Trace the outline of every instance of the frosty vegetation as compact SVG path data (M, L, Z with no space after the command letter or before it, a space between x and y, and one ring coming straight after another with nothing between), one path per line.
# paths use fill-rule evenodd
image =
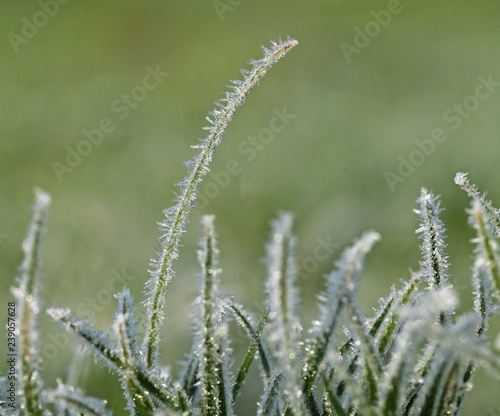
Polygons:
M286 212L273 221L267 249L267 267L266 300L263 315L256 319L232 298L221 294L214 216L201 217L202 232L199 251L198 295L193 306L193 342L180 375L167 374L159 353L160 330L166 305L165 296L173 271L180 239L186 228L189 212L195 203L200 183L208 171L213 154L237 108L270 67L298 43L293 38L264 49L264 58L250 62L252 69L242 71L243 81L235 81L209 118L208 136L197 145L198 155L187 163L188 174L181 182L175 205L165 211L165 218L161 223L159 259L153 260L143 303L146 319L145 328L138 326L134 301L127 287L115 296L118 303L112 327L106 332L95 330L85 317L77 317L67 308L49 308L46 312L102 365L108 367L120 379L130 415L155 415L232 416L251 364L259 365L263 385L257 411L259 416L349 416L426 416L459 415L476 371L481 368L496 378L500 378L500 356L494 353L486 336L490 317L498 313L500 281L499 264L500 211L460 172L454 181L471 196L470 224L477 232L471 276L475 310L458 318L454 312L458 300L449 280L449 267L439 198L424 188L417 200L422 259L419 270L392 288L370 317L365 317L358 304L356 294L365 258L380 238L377 232L368 231L343 252L325 279L325 291L319 295L318 317L304 329L298 313L299 295L293 216ZM42 191L36 190L33 220L23 247L25 257L13 294L17 300L19 321L18 345L20 350L17 374L19 407L15 410L8 407L5 376L1 380L0 415L112 415L104 399L89 398L79 388L58 382L46 385L42 379L38 324L42 307L39 297L41 282L41 246L51 198ZM242 363L234 363L228 325L233 319L248 334L248 349Z

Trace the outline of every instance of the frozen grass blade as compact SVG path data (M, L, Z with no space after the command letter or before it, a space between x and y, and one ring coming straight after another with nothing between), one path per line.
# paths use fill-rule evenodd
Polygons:
M475 312L453 319L457 299L448 281L448 263L444 248L444 227L439 218L440 210L438 198L422 188L419 211L423 258L420 273L413 273L398 291L395 286L368 320L357 303L356 291L366 255L379 238L376 232L367 233L343 253L334 272L327 276L325 293L320 296L320 318L312 324L304 352L300 340L300 325L296 310L298 303L291 214L282 214L273 224L272 240L268 245L269 269L267 309L263 312L259 325L255 327L241 306L220 295L217 263L218 257L212 216L202 217L203 234L199 254L201 269L199 294L194 304L194 342L180 378L171 378L170 369L157 361L158 326L161 321L162 295L172 274L171 266L201 179L206 172L213 152L237 105L242 103L247 91L271 64L297 43L290 40L265 51L265 59L253 63L255 72L244 72L245 80L234 84L235 93L227 94L227 103L214 117L208 136L198 147L201 155L189 165L189 176L182 183L178 205L167 212L161 255L149 287L152 303L147 304L150 319L146 324L149 332L140 349L137 343L138 334L132 297L126 287L117 296L118 304L111 333L95 330L93 325L72 315L68 309L51 308L47 312L102 364L118 374L128 402L128 410L132 416L234 416L234 402L242 387L258 350L265 391L258 406L258 415L280 416L459 416L477 367L500 379L500 355L493 351L485 334L491 317L500 313L500 275L498 259L498 213L460 173L457 180L474 198L469 215L477 233L472 279ZM58 388L51 391L43 390L39 374L38 316L40 308L40 248L50 200L47 194L37 190L34 218L24 245L25 257L17 287L12 290L18 301L20 354L19 367L9 369L9 377L16 372L20 378L21 410L11 409L8 402L15 389L4 377L0 377L0 415L47 416L54 405L58 416L109 415L104 401L84 396L81 390L58 382ZM250 345L236 378L232 374L232 352L229 334L229 310L248 335ZM270 356L262 337L267 318L271 321ZM344 309L346 313L345 337L339 338L337 334ZM426 281L430 289L424 297L418 289L420 281Z
M360 311L354 298L354 294L351 292L346 296L347 302L347 307L352 327L353 327L357 335L358 342L360 343L361 350L363 357L365 376L371 401L374 402L378 399L378 392L377 381L383 371L381 361L375 344L367 331L367 326L365 320Z
M474 309L480 318L477 330L477 335L480 336L488 329L489 319L489 315L492 309L492 303L489 294L490 279L488 273L487 262L481 254L478 254L474 263L472 273L472 278L474 301Z
M233 302L229 302L226 306L233 314L236 320L245 331L250 341L254 341L252 340L255 339L256 329L252 325L249 317L241 305L239 305ZM271 360L265 344L261 337L259 337L258 342L258 349L263 376L264 383L268 383L267 382L271 376Z
M38 321L41 306L39 296L42 275L41 264L41 246L45 231L48 214L51 202L50 195L36 188L33 219L26 238L23 244L24 260L21 266L21 275L18 280L19 285L12 291L17 300L19 317L19 352L20 357L17 367L19 386L22 397L23 406L27 415L42 416L44 412L41 399L42 387L42 382L40 374L39 337Z
M199 365L200 363L199 358L196 354L197 346L193 345L192 348L191 354L187 357L187 361L183 363L184 367L180 377L179 384L187 396L189 398L193 398L198 388L198 380Z
M469 194L475 198L471 203L472 207L470 211L470 222L477 231L477 237L476 242L478 245L475 251L476 256L472 272L472 280L474 300L474 309L480 319L476 331L477 336L482 336L487 329L489 324L489 316L493 309L492 303L489 294L491 285L495 288L495 295L498 299L500 285L498 285L498 261L495 253L497 250L497 242L491 235L491 228L500 224L493 220L488 221L488 211L493 216L498 213L491 205L490 201L485 201L485 194L479 200L475 185L471 187L466 176L462 182ZM463 402L470 389L469 386L476 370L476 363L472 360L469 361L460 381L455 406L458 414L463 404Z
M417 201L420 205L420 209L415 211L420 217L420 227L416 232L423 241L421 248L423 260L421 263L421 269L424 276L428 281L432 289L436 289L445 284L449 277L448 270L449 269L448 258L444 250L446 246L444 239L446 230L438 215L443 211L440 205L439 197L435 196L422 187L420 197Z
M123 370L126 366L119 356L118 346L109 338L108 334L95 329L84 321L72 316L69 309L63 309L51 308L46 311L61 327L73 335L77 342L84 346L93 354L96 361L108 367L114 372L123 377ZM174 395L166 389L165 383L156 379L152 374L144 372L139 368L135 366L135 378L138 384L134 387L144 393L142 394L151 396L160 403L174 410L180 407Z
M135 310L133 306L133 300L128 289L124 287L123 291L116 295L118 302L118 306L114 319L113 330L118 347L117 352L123 364L121 371L122 384L128 404L127 408L133 415L137 414L142 415L153 415L155 411L161 406L140 383L136 376L139 368L141 372L147 372L140 358L136 338L138 334L137 329L137 325L133 317Z
M409 304L415 296L416 290L421 279L420 273L413 273L409 282L402 281L403 287L397 291L393 286L389 297L379 300L380 308L376 310L373 318L366 320L365 324L368 330L369 338L373 338L378 346L378 352L384 359L384 364L388 362L391 355L388 346L391 346L397 334L401 323L397 312L403 307ZM349 338L340 349L341 356L346 356L349 351L353 351L353 347L355 342L354 338ZM349 361L348 370L351 375L358 369L359 356L356 353ZM344 390L345 384L340 381L336 394L341 396Z
M349 403L345 409L349 409L347 413L351 415L359 414L365 416L382 416L381 411L377 406L373 407L358 381L343 363L340 355L334 351L329 351L327 356L324 358L330 368L335 368L337 373L337 377L342 380L345 387L345 391L349 394L350 398ZM337 391L336 395L340 398L340 396Z
M65 330L72 334L79 343L87 348L87 350L91 351L98 362L107 366L112 370L119 373L123 365L121 360L118 355L116 346L106 333L95 329L84 321L72 316L69 309L55 308L51 308L46 311L52 318L56 322Z
M379 240L379 233L371 232L364 235L351 247L345 250L340 260L336 262L337 270L327 276L327 292L321 299L320 309L321 313L320 319L314 322L310 332L310 337L307 342L306 352L307 356L302 375L304 381L302 390L307 396L312 389L319 369L334 337L335 331L340 318L340 314L345 304L344 298L349 291L355 288L361 273L364 259L366 255L371 249L375 242Z
M381 398L380 402L383 410L383 414L389 416L394 416L402 414L405 391L409 384L409 375L414 351L418 346L422 336L415 326L410 324L402 330L402 332L396 337L393 357L389 363L381 381Z
M410 414L419 393L423 385L423 381L427 376L433 363L438 346L436 341L430 341L424 349L424 351L413 371L413 376L408 387L408 392L404 406L404 416L408 416Z
M159 224L164 233L160 239L161 251L158 260L152 263L154 268L151 272L151 278L147 284L147 297L145 304L147 311L147 326L143 349L145 355L146 365L150 367L154 366L158 357L159 328L164 318L165 296L167 287L174 274L172 267L173 262L178 256L178 247L180 238L184 232L188 219L188 215L195 202L199 186L203 178L209 170L209 166L216 148L220 143L224 132L230 123L237 108L244 102L247 95L271 67L291 49L299 43L293 39L287 39L286 41L272 44L270 49L264 49L264 57L257 61L251 61L252 67L251 71L243 71L244 81L234 81L230 92L226 92L226 97L217 103L217 108L210 113L212 119L207 118L211 126L207 127L209 134L199 145L193 146L200 151L195 158L187 163L188 175L179 183L180 191L175 205L165 211L166 219Z
M63 385L65 384L59 382L56 390L51 391L46 394L47 398L47 401L54 403L78 414L82 414L90 416L111 416L112 412L106 409L106 402L107 401L85 396L82 391L71 386Z
M436 416L450 414L456 410L455 404L457 397L460 374L460 363L457 359L452 365L445 381L440 398L436 403L433 414Z
M295 250L296 240L292 233L293 217L290 213L283 213L273 222L272 227L271 239L267 246L268 278L266 283L267 299L267 306L270 312L269 327L269 342L271 349L274 353L274 359L278 367L287 369L284 376L284 385L292 411L296 414L301 411L298 401L300 390L299 380L300 368L299 355L299 339L301 328L296 312L299 305L296 285L297 275L295 260Z
M401 324L398 314L398 311L403 307L409 305L416 296L418 286L422 279L422 275L419 273L413 273L412 276L408 282L404 281L403 286L394 296L393 306L389 311L388 316L385 322L385 325L379 334L372 334L372 331L369 333L373 336L378 335L377 338L379 353L384 355L384 360L387 361L387 356L389 353L390 348L399 329Z
M472 214L472 221L478 233L477 241L479 245L479 250L485 258L487 266L494 288L494 295L498 298L500 295L499 291L500 289L500 274L498 264L498 259L496 254L498 250L497 241L492 236L488 224L488 220L479 201L473 203L471 214Z
M445 358L444 353L434 360L434 361L431 365L430 371L427 378L424 380L423 387L417 396L417 399L415 405L415 414L421 416L430 416L434 414L433 410L442 388L442 384L446 381L446 374L449 370L450 364Z
M216 345L218 346L217 353L220 358L217 366L219 371L217 372L219 385L218 386L219 394L218 398L219 402L219 416L234 416L233 407L234 398L232 393L234 385L233 377L230 370L231 364L231 352L230 343L228 337L228 329L227 322L223 322L218 329L215 335L216 341Z
M487 193L480 194L478 190L476 185L470 183L468 177L467 178L468 173L458 172L455 177L455 183L461 187L468 195L471 199L471 205L477 200L483 208L486 213L488 214L490 223L494 226L494 233L498 236L500 236L500 209L493 207L492 202L486 199Z
M344 408L342 404L341 398L335 392L332 385L329 381L325 374L323 375L324 387L329 403L337 416L348 416L348 415Z
M234 387L233 388L233 397L236 399L248 372L250 366L253 361L258 349L259 343L261 339L264 327L267 321L268 314L268 310L265 310L264 314L263 314L257 330L254 335L244 360L237 375Z
M124 288L123 291L114 296L118 299L118 306L115 314L114 327L116 337L120 347L119 349L122 361L130 368L141 365L140 360L138 347L136 342L136 338L138 335L137 324L134 318L135 308L133 305L133 299L128 288Z
M198 303L201 307L201 321L198 325L197 333L201 335L200 344L201 342L201 359L200 374L202 401L205 416L215 416L219 414L218 391L221 381L218 376L219 370L220 360L217 349L218 349L215 338L216 325L215 306L215 298L218 287L217 276L217 257L218 253L215 243L215 234L213 226L214 216L204 216L201 221L203 232L199 254L199 258L202 269L201 293Z
M275 353L275 357L280 365L284 367L290 364L290 355L298 356L298 343L300 328L300 324L296 314L298 302L296 283L297 275L294 252L296 243L295 238L292 234L293 215L286 213L273 222L273 228L270 242L267 247L268 259L268 277L266 288L268 296L267 303L270 312L269 329L271 333L269 337L270 346Z
M445 329L423 322L422 330L438 345L434 352L434 357L415 402L415 408L420 410L420 415L438 415L439 407L445 405L452 414L459 414L463 397L468 389L467 384L470 379L471 371L468 380L462 379L458 373L462 362L466 361L470 363L475 360L482 361L482 366L487 369L488 365L499 359L497 357L491 361L491 355L485 347L484 339L477 337L476 331L478 318L473 314L467 314L460 318L455 325Z
M274 416L279 406L280 394L279 394L284 377L284 373L279 373L272 376L269 381L266 387L258 408L257 415L260 416Z

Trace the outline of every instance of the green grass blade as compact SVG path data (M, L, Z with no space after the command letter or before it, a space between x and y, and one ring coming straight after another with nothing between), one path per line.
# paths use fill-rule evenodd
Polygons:
M236 320L242 327L246 332L249 339L252 340L254 339L256 331L252 325L247 315L241 306L232 302L226 305L236 318ZM264 382L267 383L271 376L271 363L269 355L267 348L262 338L259 338L258 343L258 350L261 364L264 375Z
M71 386L65 385L59 382L57 389L46 393L46 399L48 402L53 403L58 407L68 410L68 415L70 410L78 414L82 414L90 416L111 416L112 412L106 409L106 401L90 397L84 395L82 391Z
M327 294L322 297L320 307L321 315L319 319L313 323L310 333L310 337L307 342L306 351L307 356L303 369L302 377L304 381L302 390L304 394L308 395L312 389L317 375L324 358L331 345L340 318L340 314L345 304L345 297L350 290L354 289L360 276L365 256L370 250L376 241L380 238L378 233L371 232L364 235L351 247L345 250L341 258L336 264L338 270L334 272L327 277L328 289Z
M196 148L200 149L198 155L191 161L187 163L188 169L188 176L178 184L181 189L177 199L177 204L165 211L166 218L161 224L164 234L161 238L161 251L159 260L154 263L154 268L151 272L151 278L146 285L147 297L145 304L147 311L146 334L143 345L146 365L150 367L154 366L158 358L159 328L164 318L165 300L166 289L174 274L172 266L178 255L178 248L180 239L185 230L188 219L188 215L196 200L197 194L201 181L207 173L216 148L220 143L224 132L229 125L238 107L244 102L247 95L271 67L291 49L299 43L293 39L289 39L284 42L272 43L271 49L264 49L264 57L260 60L253 62L253 68L245 73L244 80L235 82L232 92L226 93L226 97L218 108L211 113L213 119L208 119L212 126L206 128L210 134Z
M275 416L275 413L279 405L281 385L283 383L284 375L283 373L278 373L270 378L266 387L262 398L259 405L257 415L260 416Z
M348 416L348 414L345 410L342 405L341 399L340 398L333 389L331 383L329 383L328 379L324 374L323 378L325 391L327 394L328 399L330 404L333 408L337 416Z
M40 373L40 352L38 323L41 306L39 296L42 275L41 262L42 255L41 247L45 231L48 214L51 202L50 195L36 188L33 219L26 238L23 244L24 260L21 266L21 275L18 280L19 284L12 291L17 300L18 313L20 317L18 330L19 352L19 362L17 366L19 389L22 393L23 406L27 415L42 416L44 412L41 398L42 384Z
M259 343L261 339L263 330L266 323L269 311L266 309L262 317L257 330L251 342L244 360L240 368L236 378L235 384L233 388L233 397L236 398L246 377L248 371L258 349Z

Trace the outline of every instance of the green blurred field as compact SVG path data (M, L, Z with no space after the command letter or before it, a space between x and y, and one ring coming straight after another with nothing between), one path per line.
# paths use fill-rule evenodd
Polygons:
M28 43L19 44L17 55L9 40L9 33L20 34L24 18L30 19L41 10L39 3L20 0L4 5L0 18L1 35L0 52L0 286L0 306L12 299L8 291L21 259L21 244L29 221L33 186L40 186L54 197L45 249L45 280L43 297L47 305L86 305L114 280L113 269L134 277L129 284L138 301L143 299L141 292L158 235L156 223L173 198L174 185L186 173L182 163L195 153L188 147L204 134L205 117L230 79L237 79L248 58L261 58L260 45L290 34L301 44L266 76L236 115L213 162L213 173L224 170L228 161L235 160L242 169L201 212L215 214L220 243L224 290L255 310L261 301L265 269L262 261L270 220L282 209L296 213L300 261L313 255L318 238L331 239L340 249L367 228L377 229L383 238L370 257L359 296L367 313L399 278L418 268L419 254L416 217L412 212L421 185L442 195L454 284L459 285L463 309L471 308L469 277L472 232L466 222L467 198L453 182L456 171L465 171L499 205L500 89L491 93L455 130L442 119L445 112L474 93L480 75L500 81L500 57L498 53L500 2L492 0L468 1L401 1L402 11L348 63L340 48L342 41L352 45L356 26L362 28L374 18L369 12L387 9L387 1L243 1L219 17L213 2L147 1L67 2ZM170 288L162 354L175 373L190 340L189 315L196 264L197 226L193 217L176 269L177 277ZM386 171L397 172L399 155L408 158L418 140L429 138L433 129L442 127L450 136L392 193L384 176ZM75 169L58 180L51 164L64 162L68 145L74 150L84 137L81 130L97 128L103 119L110 118L116 127ZM170 75L121 121L111 109L112 103L141 83L148 68L158 66ZM500 415L499 384L479 373L464 415ZM90 362L84 387L89 394L108 398L117 415L125 414L119 383L103 369ZM268 126L276 108L297 116L262 149L250 163L238 148ZM314 294L322 288L321 276L332 268L333 258L318 265L303 283L303 313L305 326L315 315ZM72 348L68 347L45 365L46 379L55 384L55 377L64 377L72 357ZM261 386L256 382L238 404L238 415L252 414ZM112 301L97 304L97 328L107 328L116 303ZM60 333L55 324L43 317L44 342ZM234 347L240 352L246 345L237 339ZM498 332L498 321L490 333Z

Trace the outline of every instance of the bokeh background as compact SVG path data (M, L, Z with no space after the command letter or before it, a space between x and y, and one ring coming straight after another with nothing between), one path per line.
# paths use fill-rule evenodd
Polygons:
M443 219L447 225L452 282L458 286L462 311L471 308L470 269L473 231L467 226L468 199L453 182L456 171L468 171L472 179L499 204L500 88L496 89L454 128L442 118L445 112L474 94L480 76L499 81L500 2L493 0L400 1L400 12L348 60L341 49L342 42L354 46L356 31L375 19L372 13L387 9L388 1L294 0L147 1L67 2L45 22L38 1L4 2L0 19L0 211L0 306L12 299L9 290L23 256L20 247L30 220L33 187L38 186L52 194L53 204L45 247L43 300L49 305L91 307L100 329L108 328L115 305L108 288L123 270L138 302L157 241L157 223L173 198L174 185L186 172L182 163L195 153L188 147L204 134L205 117L230 79L238 79L248 59L262 57L260 46L290 34L301 44L281 61L249 96L226 133L212 166L213 173L224 171L229 160L237 161L241 169L199 213L215 213L223 271L223 289L249 308L257 311L263 299L265 242L269 234L269 222L281 209L296 213L299 265L310 265L319 238L335 243L336 252L302 274L302 313L305 328L316 313L315 296L340 249L366 229L377 229L383 238L369 258L359 294L366 314L395 282L409 276L409 269L418 269L419 251L414 210L421 185L442 195ZM189 316L196 272L197 224L193 217L176 266L177 275L168 294L168 320L163 328L162 355L175 375L190 341ZM118 381L105 370L89 361L79 382L90 395L108 398L117 415L126 413ZM73 151L84 138L83 129L94 129L108 117L116 128L60 181L53 168L54 162L65 164L69 146ZM396 173L402 156L407 161L418 140L428 139L435 128L443 128L449 137L391 191L384 174ZM477 387L467 401L465 415L500 415L499 385L480 372L475 379ZM110 106L141 83L149 66L170 74L121 121ZM296 117L259 150L250 163L240 149L270 125L274 110L284 110ZM44 362L46 379L65 378L75 349L71 342ZM238 414L252 414L262 386L255 380L238 402ZM59 328L46 317L42 319L44 345L64 343ZM26 22L44 23L30 39L19 40ZM234 343L238 363L246 343L237 338ZM491 338L498 334L498 325L492 325Z

